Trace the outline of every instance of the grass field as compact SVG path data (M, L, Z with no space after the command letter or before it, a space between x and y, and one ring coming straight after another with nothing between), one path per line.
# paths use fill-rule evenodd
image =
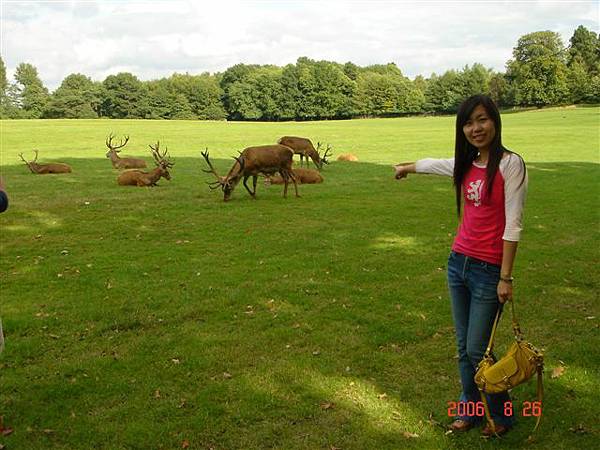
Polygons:
M450 179L432 176L412 176L401 182L393 181L391 163L427 157L450 157L453 152L453 117L436 117L295 123L255 123L79 120L0 121L2 173L11 199L10 209L0 217L0 309L7 345L0 358L0 414L13 433L0 439L7 449L401 449L525 448L580 449L597 448L600 437L599 255L599 108L576 108L504 114L504 145L522 154L529 166L529 189L523 237L514 271L517 312L527 339L546 351L544 414L540 430L528 441L535 418L520 417L523 402L535 400L534 381L512 391L518 426L501 440L483 441L475 430L463 435L445 434L448 401L457 400L459 386L452 321L445 281L445 266L457 221ZM282 199L280 186L258 187L258 200L252 201L240 184L227 204L219 191L209 191L199 151L209 148L218 170L225 172L233 161L230 157L246 146L271 143L286 133L332 144L335 154L354 152L360 163L333 162L323 170L324 184L300 186L301 198ZM104 139L111 132L132 136L124 153L151 160L147 145L159 139L173 157L172 180L152 189L116 186L117 173L105 157ZM35 176L19 161L18 152L32 158L34 148L40 151L39 161L65 161L73 166L72 174ZM499 354L510 338L508 315L501 323Z

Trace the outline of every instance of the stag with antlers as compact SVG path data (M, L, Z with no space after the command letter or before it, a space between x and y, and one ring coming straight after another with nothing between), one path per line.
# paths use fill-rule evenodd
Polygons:
M37 163L38 155L38 150L34 150L35 153L35 157L33 161L27 161L24 157L22 152L19 155L21 159L28 167L32 173L37 174L49 174L68 173L73 172L70 166L64 163L47 163L43 164Z
M123 169L146 168L147 166L146 162L142 159L127 157L121 157L117 154L122 150L118 150L126 145L129 140L129 136L125 135L125 140L120 140L119 145L113 145L113 134L111 133L106 140L106 145L109 149L105 156L110 159L114 169Z
M296 197L299 197L296 180L292 172L293 154L293 150L286 146L277 144L275 145L268 145L248 147L242 151L238 157L233 157L236 161L226 176L223 177L218 175L209 158L208 149L201 153L209 167L209 170L203 169L206 173L213 173L218 180L208 184L212 189L221 188L224 194L224 202L229 200L236 186L242 178L244 186L252 198L256 198L256 188L258 175L262 174L266 176L270 176L276 173L280 174L284 181L284 186L283 196L287 197L288 184L290 180L294 183ZM253 177L253 191L248 187L247 182L249 177Z
M169 160L167 147L161 154L160 147L158 140L155 146L149 145L156 165L156 168L148 172L137 169L128 170L121 173L118 178L117 181L119 185L129 185L141 187L149 187L156 186L161 177L170 181L171 177L169 170L175 164Z
M317 142L317 148L315 148L310 140L306 138L291 136L284 136L278 140L278 143L290 147L294 152L294 154L300 154L300 165L302 168L304 159L306 159L306 163L308 168L310 157L319 171L324 165L329 163L327 158L331 156L331 147L329 144L323 155L320 154L321 143Z

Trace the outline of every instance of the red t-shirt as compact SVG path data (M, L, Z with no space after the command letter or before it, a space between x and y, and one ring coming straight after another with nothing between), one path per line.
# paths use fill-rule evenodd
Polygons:
M503 236L506 222L505 215L504 178L499 170L494 178L491 196L488 195L487 186L486 168L472 165L463 180L463 216L455 239L452 248L455 252L498 265L502 263L503 243Z
M507 152L501 160L494 181L491 198L487 198L486 167L473 163L463 182L463 216L452 249L457 252L494 264L502 265L503 241L519 242L521 233L523 209L527 187L527 177L524 163L518 155ZM428 173L453 177L454 159L434 159L428 158L416 161L416 173Z

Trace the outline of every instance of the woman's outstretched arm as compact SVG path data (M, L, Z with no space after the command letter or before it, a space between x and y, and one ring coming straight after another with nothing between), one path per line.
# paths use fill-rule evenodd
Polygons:
M444 176L453 176L454 168L454 158L448 159L440 159L426 158L414 162L400 163L393 166L395 170L395 178L398 179L406 178L409 173L419 173L434 174Z

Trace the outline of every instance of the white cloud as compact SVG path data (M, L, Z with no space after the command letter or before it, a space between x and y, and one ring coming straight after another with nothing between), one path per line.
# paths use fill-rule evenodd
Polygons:
M221 71L239 62L283 65L295 62L299 56L343 62L351 61L359 65L394 62L410 77L459 68L477 62L502 71L519 37L532 31L549 30L559 32L566 44L578 24L598 33L598 1L508 2L464 1L460 2L348 1L296 1L286 2L264 1L205 2L183 1L92 1L30 2L3 0L1 4L1 52L10 76L20 62L29 62L36 66L45 84L54 90L69 73L83 73L98 81L121 70L130 71L142 79L153 79L179 72Z

